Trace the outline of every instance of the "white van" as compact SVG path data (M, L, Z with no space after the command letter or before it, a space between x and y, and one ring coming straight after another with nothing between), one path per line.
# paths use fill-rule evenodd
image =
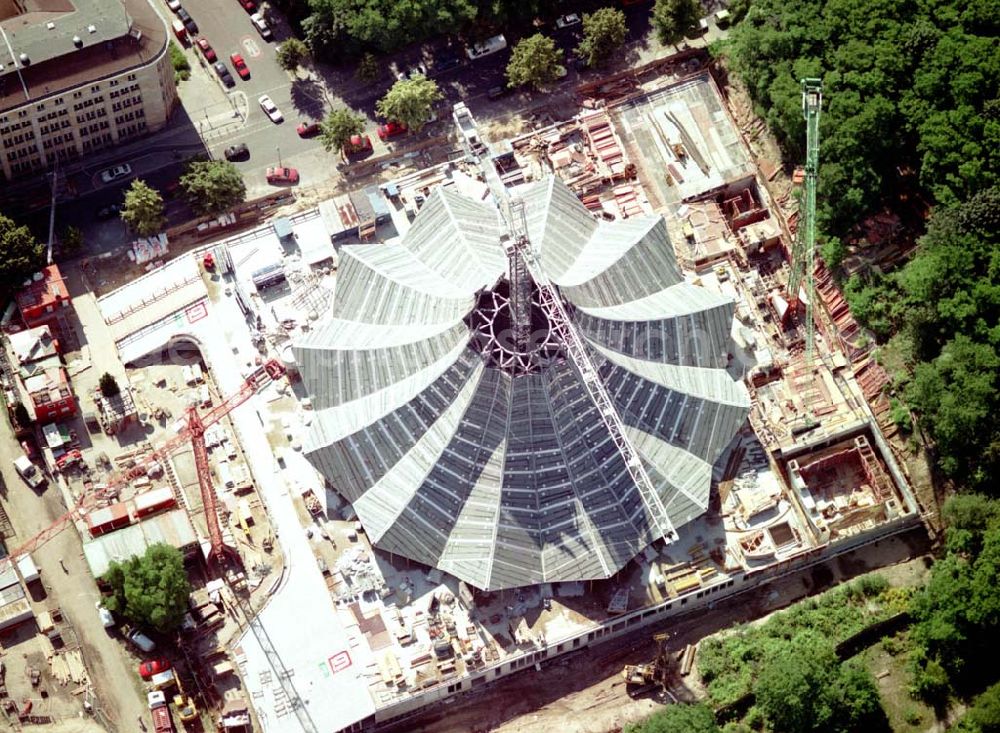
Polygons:
M107 629L111 628L115 626L115 621L113 615L109 610L99 603L96 606L100 620L104 628Z
M507 41L502 34L487 39L466 48L467 57L473 60L501 51L507 47Z

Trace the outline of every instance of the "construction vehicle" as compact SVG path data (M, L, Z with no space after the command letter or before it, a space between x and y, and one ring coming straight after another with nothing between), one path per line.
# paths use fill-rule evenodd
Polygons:
M100 491L85 492L76 504L47 527L10 552L0 563L0 570L4 569L4 562L15 563L17 559L37 549L75 520L97 506L101 495L108 495L125 484L147 473L152 465L162 465L165 459L189 443L194 447L195 460L210 539L211 557L221 561L228 549L223 543L222 532L217 510L217 502L209 468L204 432L269 384L278 379L286 372L279 360L269 360L248 374L240 390L203 415L199 415L196 408L189 408L187 415L187 425L176 435L138 461L135 466L104 483Z
M626 692L631 697L636 697L648 693L660 687L665 694L672 695L669 691L670 684L676 672L676 661L673 654L669 653L666 648L666 642L670 636L667 632L655 634L653 638L657 645L657 654L653 661L649 663L636 665L626 665L623 670L622 675L626 685Z
M805 359L808 364L812 358L815 327L813 313L815 297L814 278L815 256L816 206L819 158L819 126L822 103L822 84L819 78L806 78L801 80L803 117L806 121L806 160L803 173L795 176L794 180L803 184L800 202L798 223L793 247L791 269L788 282L788 308L785 315L799 312L799 306L804 304L805 350Z
M151 714L154 733L176 733L165 695L162 691L154 691L147 694L148 704Z
M178 681L178 693L173 696L173 704L178 716L183 723L187 723L192 722L198 719L198 710L192 697L185 692L179 680Z

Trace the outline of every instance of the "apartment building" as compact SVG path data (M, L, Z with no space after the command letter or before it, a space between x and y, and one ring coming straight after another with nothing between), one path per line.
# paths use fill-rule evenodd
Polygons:
M168 27L149 0L0 0L0 167L4 180L15 180L24 174L51 167L56 160L67 161L162 128L178 100L168 49Z

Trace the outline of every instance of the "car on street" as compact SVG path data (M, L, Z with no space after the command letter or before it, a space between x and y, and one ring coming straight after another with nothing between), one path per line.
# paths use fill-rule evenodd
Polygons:
M198 34L199 30L198 25L186 10L181 7L175 12L189 33L193 35Z
M248 80L251 76L250 71L245 61L241 55L237 53L232 53L230 59L237 73L241 79Z
M217 57L216 53L206 38L199 38L195 43L207 61L212 62L216 61Z
M379 125L377 129L377 135L383 141L389 138L406 133L409 128L403 123L391 121L384 124Z
M501 34L471 45L466 48L466 54L470 60L475 60L500 51L507 48L507 42L505 37Z
M421 62L419 62L405 70L396 71L396 76L397 80L402 80L411 79L418 75L427 76L427 67Z
M25 454L21 454L14 459L13 464L17 472L25 482L28 485L33 489L39 489L47 483L45 478L34 463Z
M131 174L132 170L130 164L124 164L112 167L101 171L100 176L103 183L110 183L128 176Z
M181 0L167 0L167 5L170 10L174 12L178 11L181 7Z
M448 52L434 59L433 63L433 67L436 72L439 73L455 68L461 65L462 61L460 57L452 52Z
M257 11L257 6L255 0L238 0L243 9L250 13Z
M345 156L353 155L367 152L372 150L372 144L368 135L353 135L348 143L344 145L343 152Z
M249 157L249 151L248 146L244 143L240 143L227 147L224 152L224 156L228 161L242 160Z
M139 630L124 629L123 633L128 641L134 645L143 652L149 653L155 650L156 646L155 642Z
M293 185L299 183L299 174L296 168L282 167L269 167L266 171L266 179L269 184L276 185Z
M221 61L218 61L213 64L213 68L223 83L227 87L232 87L236 84L234 80L225 64Z
M252 14L250 17L251 21L254 26L265 40L270 40L272 36L271 30L260 12Z
M281 112L268 95L262 95L258 100L260 106L267 116L275 123L281 123L283 120L283 116Z
M138 673L141 678L145 680L150 678L155 675L165 671L171 668L170 662L165 659L151 659L141 663L138 668Z
M321 126L319 122L301 122L296 129L297 134L301 137L304 138L312 137L320 132Z
M556 27L561 29L573 26L581 23L581 19L579 15L574 13L561 16L555 20Z
M98 210L96 215L98 220L109 220L115 218L120 214L121 208L119 204L113 203Z
M498 85L490 88L487 92L487 97L492 100L498 99L509 93L510 89L505 85Z
M105 629L109 629L115 626L115 622L113 614L99 602L95 605L102 625Z

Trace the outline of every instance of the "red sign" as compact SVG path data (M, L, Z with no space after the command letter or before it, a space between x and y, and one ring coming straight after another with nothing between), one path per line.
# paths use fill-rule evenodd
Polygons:
M328 663L331 671L335 674L346 669L351 666L352 661L348 651L342 651L328 658Z

